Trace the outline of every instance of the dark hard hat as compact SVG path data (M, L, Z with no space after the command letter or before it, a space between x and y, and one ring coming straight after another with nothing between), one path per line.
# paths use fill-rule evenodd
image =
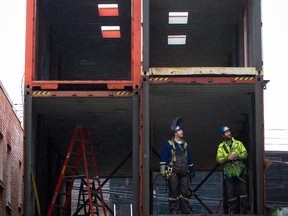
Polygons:
M172 121L171 126L171 130L174 134L177 130L183 129L183 121L184 121L182 117L178 117Z

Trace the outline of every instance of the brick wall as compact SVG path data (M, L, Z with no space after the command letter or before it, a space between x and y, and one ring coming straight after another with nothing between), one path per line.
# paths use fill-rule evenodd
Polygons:
M2 169L2 174L0 173L0 215L10 215L14 216L19 215L23 215L22 208L18 208L23 205L23 184L24 186L23 179L24 168L23 159L23 130L20 121L12 107L12 103L1 82L0 83L0 157L2 157L0 160L0 169Z

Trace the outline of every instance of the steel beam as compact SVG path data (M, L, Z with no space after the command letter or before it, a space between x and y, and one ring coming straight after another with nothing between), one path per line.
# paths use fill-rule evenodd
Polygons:
M132 97L134 94L134 92L130 91L60 91L49 90L45 91L33 91L32 93L33 97L88 97L90 98L95 97L99 98L100 97Z
M150 84L169 84L173 83L178 84L227 84L235 83L240 84L255 83L255 76L240 76L232 77L228 76L224 77L211 77L213 76L207 77L202 77L182 76L170 76L162 77L164 76L161 76L157 77L150 77L149 80Z
M247 16L248 26L248 48L249 52L248 57L248 66L252 66L256 68L257 71L262 72L262 46L261 39L262 41L261 32L262 25L261 18L261 0L248 0L248 12Z
M132 138L132 142L133 146L132 151L132 160L133 168L132 166L133 176L132 174L133 180L132 179L133 184L133 200L132 198L133 214L135 216L137 216L139 211L139 160L139 94L135 94L132 100L132 125L133 129Z
M131 157L132 153L131 151L121 162L111 173L101 184L101 187L103 187L114 175L126 162L130 157Z
M257 195L256 200L257 208L256 206L257 212L255 212L259 215L264 215L265 206L264 177L264 171L265 163L264 156L265 158L264 145L264 122L263 101L263 81L262 76L258 76L257 78L257 82L255 86L255 135L256 157L256 185Z
M149 24L150 14L150 1L148 0L144 0L143 3L143 70L144 72L148 72L149 70L149 51L150 41L149 37L150 31L149 33L149 28L150 22Z
M131 37L131 78L133 82L133 88L137 88L140 86L141 72L141 0L132 0L132 12Z
M133 81L129 80L121 80L117 81L109 80L87 80L89 81L76 80L70 81L60 80L54 81L56 80L52 80L48 81L30 81L31 85L31 89L34 87L41 88L39 89L45 90L49 89L50 90L58 90L59 86L62 85L62 86L69 85L95 85L105 85L107 86L107 90L115 90L123 89L126 87L133 87L134 84Z
M215 166L207 175L197 186L193 191L193 193L196 193L200 187L204 184L211 175L216 171L219 166L219 164L216 164Z
M144 78L143 81L143 174L142 172L143 178L143 215L148 215L151 213L149 212L150 208L150 179L149 174L150 176L150 145L149 141L150 133L149 134L150 128L150 120L149 122L150 116L150 111L149 90L149 84L148 79Z
M252 21L251 19L252 25L252 37L253 45L252 43L253 54L252 59L253 57L253 66L255 66L257 70L258 71L262 71L262 43L261 30L262 26L261 17L261 0L252 0L251 2L252 6L251 10L252 10L251 16L252 14Z
M258 71L253 67L154 67L149 69L149 75L156 76L182 76L197 75L204 76L202 75L211 76L219 75L224 76L226 75L231 76L253 76L258 75Z
M35 19L35 12L36 14L35 5L35 0L27 0L26 9L26 34L25 55L25 87L28 88L31 84L31 82L34 76L35 68L34 54L35 54L35 27L36 26Z
M30 168L32 164L32 97L30 94L26 94L25 96L24 113L25 111L24 122L24 174L25 172L24 179L24 189L25 187L24 194L24 215L34 215L34 211L32 207L35 199L32 188L32 184L30 174Z

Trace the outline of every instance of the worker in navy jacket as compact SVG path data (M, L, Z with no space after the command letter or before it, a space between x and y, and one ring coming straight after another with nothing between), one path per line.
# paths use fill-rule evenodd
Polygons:
M193 165L191 153L190 149L188 145L183 139L183 119L179 117L173 121L171 125L171 129L173 134L173 139L169 140L164 144L160 158L160 174L168 179L169 191L169 203L170 213L175 214L180 213L184 214L188 214L192 213L192 209L189 203L189 180L191 181L195 176L195 171Z

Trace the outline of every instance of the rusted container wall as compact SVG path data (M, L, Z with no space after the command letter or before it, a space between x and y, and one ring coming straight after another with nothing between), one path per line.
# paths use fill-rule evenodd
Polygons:
M41 0L36 2L35 0L27 0L27 25L26 48L26 62L25 81L26 85L35 89L80 90L84 90L93 88L94 90L113 89L134 88L139 85L140 77L140 55L141 43L140 30L141 8L140 1L136 0L127 2L121 0L114 3L102 3L89 0L80 1L76 0L70 1L56 1ZM92 84L98 84L98 87L91 87Z

